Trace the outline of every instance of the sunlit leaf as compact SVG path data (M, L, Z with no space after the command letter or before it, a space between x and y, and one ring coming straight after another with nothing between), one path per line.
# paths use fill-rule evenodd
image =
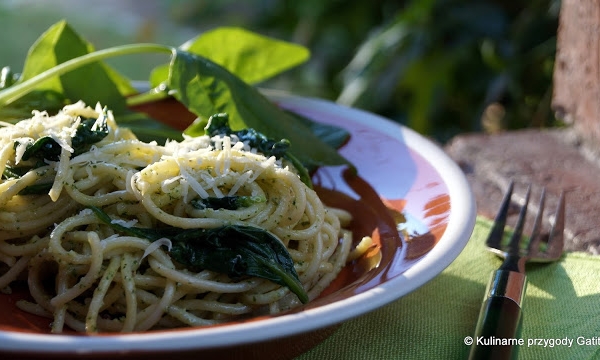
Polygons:
M203 129L209 117L218 113L228 113L230 127L234 130L253 128L274 139L288 139L291 143L291 152L306 166L335 165L348 164L348 161L339 155L336 150L323 142L302 122L282 110L264 96L257 90L215 63L205 58L183 51L178 51L171 64L168 87L173 90L173 95L191 111L200 117L200 123L195 126L196 131Z

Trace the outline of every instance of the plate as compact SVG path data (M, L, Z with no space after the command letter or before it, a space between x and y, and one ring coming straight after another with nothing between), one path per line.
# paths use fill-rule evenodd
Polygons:
M359 176L353 176L346 167L327 167L319 169L313 177L317 190L327 204L348 208L354 216L353 231L360 235L372 235L378 246L358 261L348 265L329 288L317 299L303 307L287 313L209 327L151 331L145 333L84 335L48 333L48 320L23 313L13 305L18 294L0 296L0 355L4 358L106 358L161 358L167 355L183 359L187 357L252 358L291 358L306 351L326 338L343 322L383 306L417 289L440 273L459 255L469 238L474 227L476 212L473 195L461 170L437 145L404 126L373 114L322 100L268 91L267 95L282 108L305 116L319 122L341 126L350 132L350 139L339 151L356 166ZM183 126L194 118L173 101L166 101L139 108L160 120L178 118Z

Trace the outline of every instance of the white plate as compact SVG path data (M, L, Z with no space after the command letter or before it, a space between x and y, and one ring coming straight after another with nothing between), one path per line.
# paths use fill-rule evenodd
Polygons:
M383 202L365 211L382 211L381 205L385 203L389 209L400 211L407 217L407 222L399 225L410 235L411 245L402 247L399 242L389 242L381 248L382 261L380 266L357 277L341 281L332 292L302 310L282 315L213 327L183 329L130 334L105 334L97 336L51 334L25 326L15 329L7 319L0 319L0 355L15 357L43 357L80 358L104 356L148 359L153 356L163 356L168 353L176 357L193 354L200 357L203 352L208 356L233 353L237 350L249 351L247 346L260 343L260 347L272 354L276 345L280 352L287 339L298 339L301 334L305 346L296 344L297 349L280 353L292 356L306 350L323 339L310 338L309 334L319 334L319 330L334 329L335 325L385 305L413 291L432 279L446 268L459 254L467 242L474 227L476 212L473 195L461 170L438 146L409 129L379 116L326 101L269 92L269 97L282 107L306 116L320 122L335 124L350 131L351 139L340 151L357 166L359 175L371 185ZM346 193L352 197L369 201L369 192L357 192L344 182L342 168L324 168L315 175L315 183ZM0 295L0 306L16 316L23 317L19 310L8 310L14 304L9 295ZM362 216L360 212L355 215L360 223ZM389 213L374 218L389 217Z

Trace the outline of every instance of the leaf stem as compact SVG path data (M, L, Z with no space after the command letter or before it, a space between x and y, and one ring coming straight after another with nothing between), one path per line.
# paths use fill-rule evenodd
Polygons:
M112 57L131 54L149 52L160 52L174 54L175 50L173 47L158 44L144 43L134 44L117 46L97 51L66 61L51 68L31 78L0 91L0 106L6 105L18 99L37 87L42 82L52 77L64 74L77 68L100 60Z
M162 100L169 97L168 91L159 87L158 88L154 88L146 92L128 97L126 100L128 106L134 106L146 103Z

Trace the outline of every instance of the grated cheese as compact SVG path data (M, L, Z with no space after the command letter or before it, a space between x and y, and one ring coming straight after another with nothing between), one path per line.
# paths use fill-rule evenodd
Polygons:
M172 243L170 239L166 238L161 238L151 243L145 250L143 255L141 259L142 260L162 246L167 246L168 251L170 251L172 247Z
M198 181L189 174L185 166L182 166L178 161L178 164L180 168L180 173L181 175L186 181L194 192L202 198L208 198L209 196L208 192L204 189Z
M253 175L253 171L252 170L248 170L239 177L234 185L230 190L228 194L229 196L234 195L235 195L240 188L246 183L250 181L249 180L252 176Z
M29 137L22 137L17 139L16 138L15 143L18 145L15 149L15 164L19 164L24 154L27 149L27 147L34 143L33 139ZM6 161L2 162L5 163Z
M114 219L110 221L112 222L110 223L120 225L127 228L130 228L137 224L137 219L135 219L128 221L120 219Z

